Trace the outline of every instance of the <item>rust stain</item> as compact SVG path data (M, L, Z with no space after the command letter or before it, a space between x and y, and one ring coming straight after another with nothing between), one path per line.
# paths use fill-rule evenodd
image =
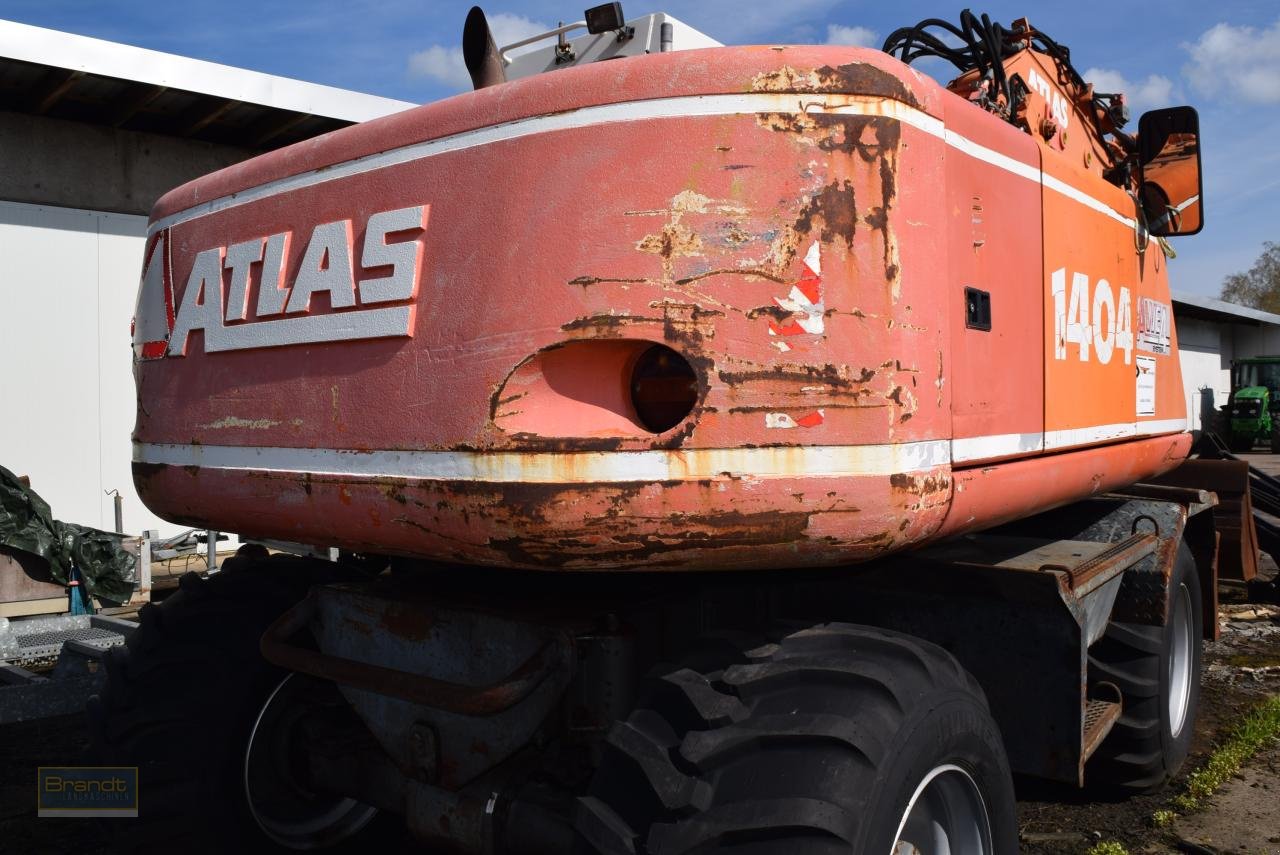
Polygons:
M144 487L152 481L156 476L160 475L168 469L167 465L161 464L138 462L132 463L132 469L134 477L140 487Z
M582 276L569 280L569 284L579 286L585 288L593 285L605 283L636 284L643 284L650 283L653 281L646 278L640 277L623 278L615 277Z
M875 194L874 200L864 199L861 214L856 206L853 182L848 179L837 179L826 185L804 205L793 228L801 236L812 233L816 219L822 222L821 237L825 243L841 239L853 250L855 229L859 220L872 231L879 232L884 275L894 301L900 297L900 254L890 215L897 196L896 175L901 139L901 125L896 119L875 115L853 116L816 112L804 115L763 113L757 115L757 124L767 129L792 135L799 143L816 147L824 152L846 154L873 170L865 175L865 184L859 185Z
M838 239L842 240L849 249L853 248L857 216L853 185L848 179L833 181L821 189L801 210L794 227L799 234L808 234L813 231L815 219L822 222L820 234L823 242L832 243Z
M752 79L750 85L751 91L758 92L812 92L817 84L816 76L813 71L799 71L785 64L777 69L758 73Z
M890 484L892 488L919 496L925 496L936 493L948 491L951 486L951 480L949 476L942 474L931 474L923 476L909 473L898 473L890 476Z
M675 285L687 285L712 276L727 275L743 276L749 278L760 278L779 283L786 283L792 281L784 274L775 272L771 268L777 266L771 264L765 267L753 267L719 268L702 272L694 275L674 280ZM791 253L794 257L794 248Z
M920 108L919 101L900 78L871 64L855 62L836 67L826 66L810 70L800 70L787 66L755 75L750 82L751 92L841 93L884 97Z
M900 385L895 385L886 397L896 405L898 423L907 422L914 414L917 408L917 401L910 389Z
M856 377L851 377L849 366L829 364L822 365L806 364L784 364L768 368L746 371L734 371L722 370L718 372L719 380L730 386L741 386L752 382L769 381L808 384L820 383L835 389L851 389L855 384L864 383L876 372L867 375L868 369L862 368Z
M621 337L628 326L645 323L662 323L664 319L622 314L603 314L577 318L562 325L561 330L567 332L590 332L593 338L614 338ZM502 399L499 404L507 403L509 399Z
M621 437L549 437L523 432L511 434L512 444L531 451L561 451L565 452L588 451L616 451L622 448L625 440Z
M768 511L753 513L729 511L712 514L671 514L663 524L645 531L623 530L610 533L604 530L562 531L542 537L531 536L489 540L488 545L517 564L564 567L581 564L596 566L642 562L653 565L663 562L653 560L671 552L673 563L679 563L678 553L683 550L723 549L804 541L810 513L801 511Z
M724 311L713 309L705 309L696 304L663 300L649 303L649 308L660 308L663 313L662 319L664 335L667 341L686 345L695 355L705 339L715 337L715 325L712 319L726 316Z
M952 480L947 474L932 474L926 475L901 473L890 476L891 489L905 499L902 503L903 512L914 514L948 506L951 498Z
M762 317L766 317L781 323L792 318L794 314L792 311L782 308L775 303L767 305L756 307L749 310L744 314L746 318L752 320Z
M660 255L667 262L677 256L697 256L702 254L703 244L701 236L682 224L678 223L671 223L664 226L661 232L648 235L636 243L636 248L641 251Z

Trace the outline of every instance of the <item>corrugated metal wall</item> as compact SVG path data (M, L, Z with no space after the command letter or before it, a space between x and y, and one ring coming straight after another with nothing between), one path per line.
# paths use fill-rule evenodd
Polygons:
M106 491L117 489L124 497L124 527L129 534L152 528L171 533L182 529L159 520L144 507L134 491L130 468L132 431L135 409L130 350L130 327L142 261L146 217L0 201L0 465L31 477L33 487L49 502L57 518L107 529L114 528L113 501Z

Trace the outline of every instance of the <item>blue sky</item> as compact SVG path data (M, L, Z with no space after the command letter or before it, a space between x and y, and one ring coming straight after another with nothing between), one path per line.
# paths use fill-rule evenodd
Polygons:
M1144 109L1188 103L1201 111L1206 225L1201 235L1174 240L1179 256L1170 269L1174 289L1216 296L1225 275L1249 269L1266 240L1280 241L1280 5L1273 0L1223 0L1210 4L1079 0L1049 5L1000 1L972 7L1006 25L1021 16L1071 49L1075 66L1103 90L1124 89L1136 115ZM428 102L456 92L466 79L456 49L469 3L420 0L313 0L307 3L192 0L174 5L129 0L3 0L0 17L144 47L415 102ZM631 0L624 4L628 17L663 10L728 44L858 42L877 46L890 31L931 16L956 21L963 4L795 0L785 3L754 3L741 0L654 0L652 7ZM578 20L585 4L513 1L485 6L499 33L514 38L564 20Z

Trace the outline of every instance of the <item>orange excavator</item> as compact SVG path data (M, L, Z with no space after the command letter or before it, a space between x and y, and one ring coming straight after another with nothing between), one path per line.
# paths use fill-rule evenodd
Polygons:
M1169 237L1196 233L1202 220L1198 118L1187 106L1145 113L1132 136L1123 95L1096 92L1072 67L1069 50L1021 19L1008 29L965 11L958 26L935 19L891 33L882 50L826 46L724 47L663 13L630 20L611 2L548 34L545 49L496 45L478 7L467 18L462 47L477 90L267 154L172 190L152 211L133 339L139 405L134 440L134 479L147 505L164 518L265 543L148 611L91 712L99 761L137 765L145 795L137 838L195 847L356 845L394 818L426 844L467 852L1013 852L1017 846L1011 773L1140 792L1165 784L1187 755L1198 695L1201 638L1216 631L1213 493L1158 483L1191 449L1168 282ZM910 66L921 58L952 63L958 75L944 87Z

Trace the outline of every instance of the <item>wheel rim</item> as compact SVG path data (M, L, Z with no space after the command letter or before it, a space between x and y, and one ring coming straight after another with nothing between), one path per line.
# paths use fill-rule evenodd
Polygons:
M1190 592L1184 583L1175 594L1169 628L1171 636L1170 651L1167 664L1168 692L1168 716L1171 734L1176 737L1181 731L1186 721L1189 703L1192 675L1192 645L1193 623Z
M926 775L918 786L901 818L891 855L980 855L993 852L990 822L982 795L970 774L956 765L938 765Z
M260 829L277 844L294 850L310 850L331 846L357 833L375 817L377 809L351 798L309 791L290 770L291 732L310 702L327 691L334 691L331 686L291 673L277 685L265 702L250 733L244 761L244 788L249 810Z

